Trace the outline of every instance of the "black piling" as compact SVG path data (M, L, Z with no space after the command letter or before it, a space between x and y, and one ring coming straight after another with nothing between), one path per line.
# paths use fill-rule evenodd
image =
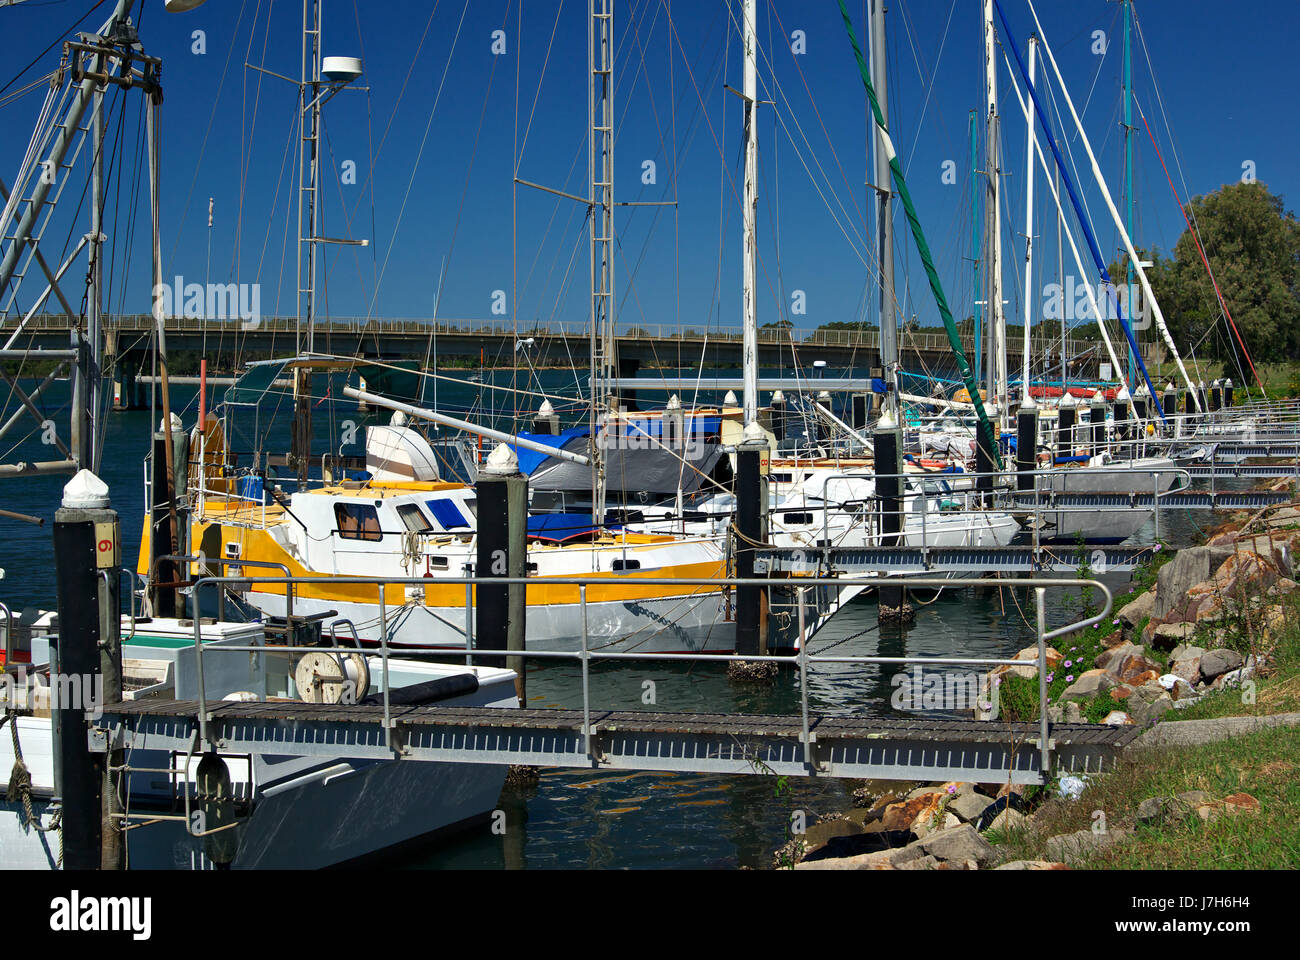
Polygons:
M1075 398L1067 392L1062 396L1058 409L1058 418L1056 438L1056 455L1058 460L1073 456L1073 443L1074 429L1077 411Z
M477 552L475 574L476 578L523 578L527 570L527 533L528 489L527 478L519 472L517 459L506 445L500 444L489 456L476 480L477 510ZM480 584L476 586L475 607L476 624L474 646L476 650L520 651L525 650L526 590L523 584ZM475 661L494 666L504 666L517 672L516 689L521 705L526 705L525 661L523 657L493 657Z
M1209 401L1209 410L1212 412L1219 410L1222 405L1222 380L1216 379L1210 384Z
M904 510L904 491L902 453L902 431L887 410L877 422L873 434L874 458L876 477L876 494L879 501L881 541L882 546L897 546L903 542ZM910 621L914 616L914 610L901 583L890 584L878 587L878 619L881 623Z
M1016 456L1017 474L1017 489L1032 491L1035 487L1035 478L1032 474L1036 467L1038 416L1037 408L1032 399L1027 395L1022 401L1017 416L1017 452Z
M993 437L992 442L981 427L976 429L976 489L983 494L988 494L993 488L993 474L996 462L995 455L996 446L999 439L999 415L995 404L986 404L985 409L987 418L992 428Z
M735 560L735 576L739 579L753 578L755 574L755 557L758 546L764 541L763 518L764 510L762 460L767 451L766 442L749 438L736 447L736 469L735 484L736 508L733 549ZM766 655L766 647L763 629L765 590L755 586L739 586L736 590L736 633L735 650L738 655Z
M91 472L83 470L64 489L63 504L55 514L54 531L58 618L58 640L50 680L56 794L61 800L64 867L68 869L122 868L123 864L121 825L115 800L121 753L95 754L88 747L89 725L106 700L120 701L122 688L121 670L118 517L110 507L107 488Z
M1117 394L1114 410L1115 432L1116 440L1122 443L1130 441L1133 437L1132 426L1132 404L1130 395L1126 387L1122 387Z
M533 432L542 435L558 435L560 431L560 423L559 418L550 402L546 400L541 405L533 422Z
M1097 456L1106 450L1106 407L1104 395L1099 389L1093 395L1090 407L1091 452L1093 456Z
M1234 383L1229 377L1224 383L1223 387L1224 393L1224 406L1230 408L1234 405Z

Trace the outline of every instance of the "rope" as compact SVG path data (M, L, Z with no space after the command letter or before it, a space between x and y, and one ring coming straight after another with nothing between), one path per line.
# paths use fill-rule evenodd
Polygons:
M41 833L59 831L60 848L57 862L61 868L63 861L63 846L61 829L62 809L56 810L48 826L42 826L32 807L31 798L31 777L23 758L19 737L16 711L11 707L0 721L0 726L7 722L10 724L15 760L9 781L6 798L10 803L20 799L23 805L25 824Z

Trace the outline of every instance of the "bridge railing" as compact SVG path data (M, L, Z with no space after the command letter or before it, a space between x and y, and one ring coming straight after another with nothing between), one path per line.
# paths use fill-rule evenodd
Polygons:
M664 585L732 589L739 586L796 587L798 598L799 650L792 656L686 653L607 652L590 650L587 588L597 577L439 577L437 583L465 585L465 617L466 663L472 665L473 656L567 660L580 663L585 751L592 764L596 763L591 719L590 670L592 660L624 661L773 662L798 668L801 697L801 739L807 761L813 741L809 712L808 669L810 664L944 665L971 668L1036 665L1038 672L1039 738L1040 770L1044 783L1049 775L1051 742L1048 713L1047 646L1050 641L1101 622L1112 610L1112 594L1107 586L1098 580L1066 578L999 578L1000 586L1033 588L1035 592L1037 653L1036 661L1001 658L864 656L809 654L805 626L806 593L810 589L879 586L891 578L814 577L788 578L638 578L638 586ZM580 649L573 651L474 649L474 586L578 585L581 616ZM429 579L351 576L277 577L202 577L194 581L191 599L196 610L200 609L199 592L203 587L251 589L253 584L283 586L288 595L296 585L378 585L378 655L381 659L383 725L387 745L391 747L394 725L390 703L389 660L393 654L388 638L389 611L384 597L386 585L428 586ZM1048 631L1046 623L1046 589L1053 588L1073 589L1095 587L1105 598L1101 611ZM194 617L198 699L199 744L209 744L209 716L204 677L204 653L268 653L267 646L225 646L208 651L203 643L201 619ZM984 578L906 578L908 588L957 588L987 584ZM447 649L402 647L399 657L447 656ZM310 646L303 651L340 654L357 652L356 646Z
M512 318L464 319L330 317L315 321L317 334L386 335L403 337L468 336L527 339L581 339L589 336L588 322L559 320L516 326ZM687 323L657 324L627 323L618 325L617 338L627 341L741 342L743 334L739 328ZM879 331L870 330L818 329L808 331L777 326L758 329L759 343L870 349L879 349ZM166 318L166 329L178 332L233 330L243 333L294 333L299 322L294 316L269 316L251 320L178 316ZM946 334L937 328L901 332L900 345L904 351L944 353L950 349ZM153 329L154 319L148 314L106 315L104 329L143 334ZM69 330L71 320L64 314L44 314L31 317L24 329L31 333ZM1036 352L1060 353L1060 339L1034 338L1030 347ZM1092 341L1067 341L1067 353L1075 356L1095 346ZM17 327L17 318L0 320L0 332Z

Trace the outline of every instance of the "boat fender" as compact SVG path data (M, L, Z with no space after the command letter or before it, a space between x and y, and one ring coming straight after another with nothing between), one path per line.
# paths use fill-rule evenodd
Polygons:
M415 706L429 704L476 692L479 686L477 674L466 672L430 680L391 690L389 694L389 706ZM359 702L375 706L383 703L382 693L374 693Z

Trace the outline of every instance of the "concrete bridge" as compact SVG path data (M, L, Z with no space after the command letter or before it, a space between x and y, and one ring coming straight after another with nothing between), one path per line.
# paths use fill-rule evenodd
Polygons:
M315 352L345 356L482 358L488 363L508 363L527 352L532 362L568 361L578 368L587 366L591 340L586 322L564 321L518 327L504 317L487 320L448 320L377 318L320 318L315 325ZM718 328L703 324L623 324L617 333L620 376L634 376L642 366L739 366L743 339L738 328ZM276 316L247 321L176 317L166 321L168 351L204 351L226 355L237 348L244 356L289 355L295 351L297 318ZM877 331L817 330L809 333L777 327L759 329L759 363L763 367L810 368L819 360L832 368L870 369L879 366L879 335ZM105 316L105 358L124 396L133 391L136 372L145 368L154 320L147 314ZM950 374L955 366L945 332L930 328L899 335L903 369ZM67 349L72 324L66 315L47 314L30 319L12 348ZM1072 376L1087 375L1096 370L1101 346L1087 341L1068 341L1067 352L1072 359ZM1035 354L1059 356L1061 343L1040 338L1032 345ZM13 318L0 322L0 333L6 337L19 325Z

